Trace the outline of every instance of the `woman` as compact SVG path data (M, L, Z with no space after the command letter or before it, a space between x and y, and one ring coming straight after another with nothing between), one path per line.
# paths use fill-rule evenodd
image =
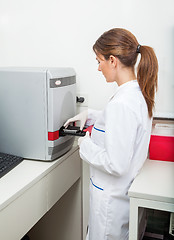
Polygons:
M125 29L116 28L102 34L93 47L99 65L98 70L102 72L105 77L107 82L115 82L119 85L116 93L112 97L103 111L99 112L90 110L81 113L66 122L65 126L74 121L81 121L81 129L85 123L94 125L90 138L87 134L87 136L79 140L81 158L90 164L90 203L89 226L87 237L90 240L128 240L129 210L129 203L128 190L132 182L144 163L147 157L148 148L150 137L155 93L157 86L158 63L153 49L147 46L141 46L136 39L134 35ZM135 66L139 52L141 56L137 71L137 78L135 74Z

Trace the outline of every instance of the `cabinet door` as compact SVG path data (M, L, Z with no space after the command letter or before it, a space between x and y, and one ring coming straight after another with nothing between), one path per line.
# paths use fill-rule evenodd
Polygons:
M52 171L48 176L48 210L56 203L71 186L80 178L81 174L81 161L79 155L78 150L77 150L65 160L62 163L52 170Z

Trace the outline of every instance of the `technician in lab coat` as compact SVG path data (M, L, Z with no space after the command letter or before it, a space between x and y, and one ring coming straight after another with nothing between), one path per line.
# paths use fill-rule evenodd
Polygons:
M128 240L129 212L129 203L128 190L132 182L142 166L147 157L148 147L151 131L154 102L154 98L157 85L158 62L154 52L151 47L140 45L134 35L125 29L116 28L108 31L99 37L93 47L99 65L98 70L102 72L107 82L115 82L119 85L116 93L111 98L103 111L96 111L89 109L68 120L65 124L65 126L74 121L80 121L82 127L86 124L95 124L90 137L88 133L85 137L79 139L80 153L81 158L90 164L90 203L89 226L87 237L88 240ZM136 77L135 70L135 66L138 54L142 54L138 67Z

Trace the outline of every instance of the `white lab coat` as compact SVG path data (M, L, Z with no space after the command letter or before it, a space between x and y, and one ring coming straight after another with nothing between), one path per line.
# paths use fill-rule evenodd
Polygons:
M133 80L118 87L116 94L111 99L104 110L100 112L89 110L88 118L88 123L94 123L91 138L84 139L80 146L80 154L81 158L90 164L90 202L89 225L89 229L87 239L92 240L128 240L129 204L128 190L133 180L143 165L143 164L147 157L148 147L150 137L152 121L149 117L146 103L136 80Z

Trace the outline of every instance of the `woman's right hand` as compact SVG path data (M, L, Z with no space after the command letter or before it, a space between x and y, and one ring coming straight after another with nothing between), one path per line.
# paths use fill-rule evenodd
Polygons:
M80 121L80 129L81 131L84 127L88 117L88 110L86 110L78 114L72 118L69 119L65 122L64 127L67 128L69 124L77 121Z

